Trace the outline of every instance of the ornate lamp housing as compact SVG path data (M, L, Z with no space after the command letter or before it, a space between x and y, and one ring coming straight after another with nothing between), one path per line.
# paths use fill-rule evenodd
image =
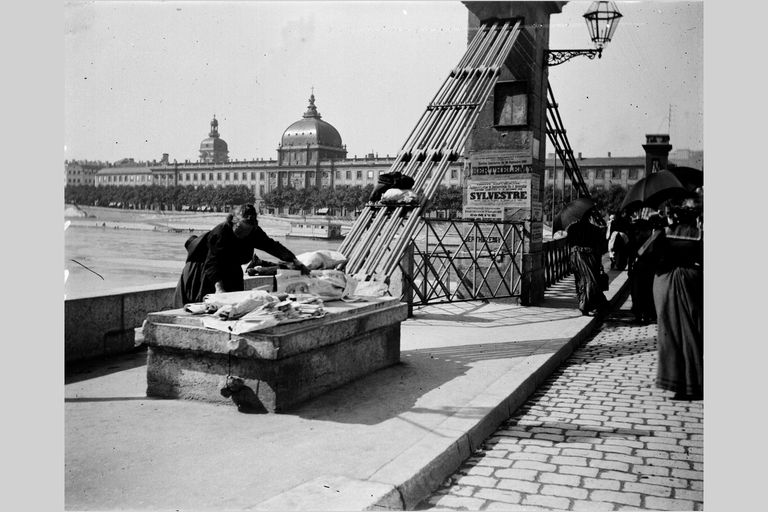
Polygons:
M591 40L594 42L598 49L602 49L605 44L611 41L613 35L622 16L613 1L609 1L599 0L592 3L584 16L590 35Z
M612 38L622 14L618 10L613 1L598 0L593 2L583 16L587 24L591 39L595 45L595 49L549 50L546 54L546 65L551 66L559 65L577 56L585 56L590 59L601 58L603 48Z

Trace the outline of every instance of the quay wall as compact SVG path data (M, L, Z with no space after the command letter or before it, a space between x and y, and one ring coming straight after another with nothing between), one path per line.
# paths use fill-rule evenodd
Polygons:
M88 296L65 300L64 321L65 364L111 355L131 352L141 346L141 341L135 339L135 329L141 327L148 313L171 309L176 282L124 288L106 295ZM270 276L245 276L245 290L267 285L274 287L274 278Z

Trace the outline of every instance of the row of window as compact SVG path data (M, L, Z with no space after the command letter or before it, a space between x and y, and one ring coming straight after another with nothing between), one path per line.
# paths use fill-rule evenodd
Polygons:
M199 173L179 173L179 181L221 181L223 176L223 181L230 181L230 173L233 181L246 181L249 176L249 172L228 172L206 173L203 172ZM99 176L97 180L101 183L126 182L148 182L152 181L152 175L141 175L137 176L131 175L126 176L122 175L108 176ZM352 181L352 172L354 172L356 180L362 180L363 175L361 170L355 171L345 171L345 180ZM367 170L367 179L372 180L380 175L380 171ZM155 177L156 181L173 179L170 174L157 174ZM458 174L457 169L450 169L450 179L458 179ZM336 169L335 176L337 180L342 180L342 171ZM250 180L256 181L256 171L250 171ZM265 180L266 173L262 171L259 174L259 180ZM306 176L310 179L314 179L314 172L309 171ZM322 177L327 178L328 174L324 172ZM432 171L429 171L429 178L432 178Z
M214 172L204 173L179 173L179 181L206 181L214 181ZM240 173L236 172L231 172L232 181L247 181L249 177L249 173L244 171ZM224 181L230 181L230 172L217 172L215 175L215 181L221 181L223 176ZM250 171L250 181L256 181L256 171ZM260 180L265 180L265 172L261 171L258 176Z
M131 175L123 176L125 175L117 175L113 176L101 176L95 177L99 183L122 182L149 182L153 179L151 175L141 175L137 176Z
M621 180L623 171L627 170L627 179L632 180L638 179L639 173L639 168L631 168L625 169L584 169L582 172L586 179L593 180ZM562 178L562 170L557 170L557 176ZM551 179L552 170L548 170Z
M363 171L358 170L356 171L344 171L346 180L352 180L352 172L355 172L355 180L363 180ZM374 179L374 177L378 178L381 173L380 171L367 170L366 179L370 180ZM457 169L450 169L450 179L457 179L458 175ZM338 181L342 179L342 171L336 169L335 173L335 177ZM433 177L432 176L432 171L429 171L429 178Z
M225 181L230 181L230 172L220 173L212 173L179 173L179 181L214 181L214 174L216 175L215 180L222 181L222 174ZM137 176L131 175L126 176L122 175L117 175L113 176L102 176L98 177L99 182L148 182L152 181L152 175L141 175ZM233 171L232 176L232 181L246 181L248 178L248 172L237 173ZM156 181L172 179L172 175L166 174L158 174L154 176ZM256 180L256 172L251 171L250 176L250 180ZM261 180L265 180L265 173L260 171L259 176Z

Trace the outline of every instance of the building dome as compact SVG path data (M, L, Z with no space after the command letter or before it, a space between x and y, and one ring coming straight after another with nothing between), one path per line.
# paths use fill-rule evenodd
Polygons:
M220 136L218 132L218 122L214 115L210 125L212 130L209 133L209 137L203 140L200 145L200 161L207 163L222 163L228 161L228 145Z
M321 146L337 148L343 148L340 133L330 124L322 120L314 103L315 99L314 94L311 94L307 111L303 114L303 118L293 123L284 131L281 141L281 146L285 149L292 147Z

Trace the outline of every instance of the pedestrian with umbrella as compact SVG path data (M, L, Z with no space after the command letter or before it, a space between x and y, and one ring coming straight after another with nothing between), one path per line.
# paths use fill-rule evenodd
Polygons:
M683 187L690 191L695 192L698 188L703 187L703 171L691 167L681 166L676 166L670 163L669 170L681 183Z
M604 230L590 221L595 209L595 203L587 198L579 198L566 205L554 220L552 229L559 230L565 229L570 252L570 265L575 278L575 284L578 301L578 307L583 315L588 315L593 311L597 312L607 304L602 281L607 284L607 275L603 273L602 256L606 251L606 242Z
M621 205L620 209L625 210L631 210L643 207L657 207L662 203L671 199L681 199L689 197L693 195L689 190L685 188L678 178L670 171L666 170L662 170L650 174L634 184L627 193Z
M639 219L634 223L632 231L632 244L634 248L628 273L633 314L637 323L644 324L656 322L657 317L653 297L653 285L655 274L655 266L648 249L653 240L667 224L659 225L659 221L664 220L657 213L645 220ZM641 209L657 209L663 202L680 198L689 197L691 194L673 173L667 170L663 170L651 174L640 180L627 192L621 207L624 212Z
M669 208L671 224L653 236L646 251L655 268L655 275L653 283L653 297L656 310L658 330L657 338L659 355L656 387L675 392L674 399L697 400L703 398L703 232L697 222L700 214L701 207L694 199L688 199L681 205L676 205Z

